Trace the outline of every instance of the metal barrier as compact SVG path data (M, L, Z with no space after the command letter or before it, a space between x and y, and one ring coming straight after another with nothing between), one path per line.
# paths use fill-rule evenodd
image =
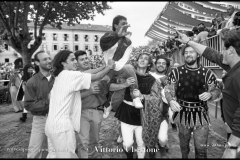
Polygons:
M199 43L209 46L207 47L209 47L221 52L223 49L223 41L219 35L215 35L215 36L209 38ZM203 57L201 57L201 64L206 67L213 68L221 68L218 65L212 62L211 62L205 58Z

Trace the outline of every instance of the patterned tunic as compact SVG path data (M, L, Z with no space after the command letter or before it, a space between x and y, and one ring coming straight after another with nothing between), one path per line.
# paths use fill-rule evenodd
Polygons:
M185 64L172 70L168 78L169 82L174 88L171 93L176 96L177 101L182 108L180 112L175 112L173 116L174 120L182 124L186 127L196 127L194 126L209 124L210 120L208 114L208 109L207 102L199 100L199 95L205 92L209 92L210 91L212 95L212 99L216 97L217 94L219 94L219 90L216 89L216 77L214 73L210 70L204 67L200 66L199 68L194 69L188 68Z

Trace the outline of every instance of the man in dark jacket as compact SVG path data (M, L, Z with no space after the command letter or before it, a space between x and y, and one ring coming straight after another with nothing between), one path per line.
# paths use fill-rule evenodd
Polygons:
M47 140L47 138L45 134L45 125L49 108L49 94L54 82L54 77L51 76L50 71L52 69L51 60L50 56L45 52L44 51L40 51L35 54L34 60L35 58L35 60L36 65L40 68L39 72L32 77L27 81L25 93L24 105L25 109L32 113L33 117L32 127L31 134L28 151L27 158L42 158L43 144L43 142Z

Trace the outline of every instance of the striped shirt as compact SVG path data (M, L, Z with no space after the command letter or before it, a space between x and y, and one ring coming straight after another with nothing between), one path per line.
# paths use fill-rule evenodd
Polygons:
M55 81L53 85L53 87L50 93L50 99L49 112L46 124L46 132L57 133L63 132L69 130L74 130L78 132L80 131L80 120L82 104L81 99L81 95L79 91L80 90L84 89L88 89L90 88L91 80L91 74L89 73L83 73L78 71L74 71L64 70L55 78Z

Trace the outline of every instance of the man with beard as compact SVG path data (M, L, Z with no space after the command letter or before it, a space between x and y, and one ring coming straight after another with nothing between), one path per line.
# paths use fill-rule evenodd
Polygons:
M43 144L44 141L47 141L47 138L45 134L45 127L47 116L49 109L49 100L48 96L53 85L54 81L54 77L50 75L50 69L51 71L52 67L51 63L52 61L50 57L47 53L43 51L40 51L36 53L34 57L35 63L39 68L39 72L30 78L27 82L25 90L24 101L24 106L26 110L32 113L33 117L32 127L28 151L27 158L42 158ZM50 147L49 150L50 152Z
M195 147L195 158L207 158L207 149L209 129L210 119L208 114L208 110L207 101L216 99L220 93L220 90L216 88L216 77L214 73L210 70L204 67L199 64L200 58L199 54L191 47L187 45L183 49L183 53L185 61L185 64L176 68L171 71L168 78L169 84L165 89L165 95L169 105L174 112L173 118L178 125L180 145L182 156L182 158L188 158L189 150L190 152L189 144L191 137L191 133L193 132L194 143Z
M169 119L172 125L172 128L175 132L176 130L176 123L175 125L172 119L172 117L173 113L166 101L164 93L161 95L163 99L163 105L161 122L159 131L158 135L159 143L159 147L161 154L161 156L164 158L166 156L166 152L168 149L167 145L168 139L168 119ZM159 80L163 88L166 86L167 82L167 74L170 68L170 60L165 57L164 55L161 55L156 58L155 65L156 69L155 67L156 72L150 72L151 75L158 80ZM163 89L162 91L164 92Z

